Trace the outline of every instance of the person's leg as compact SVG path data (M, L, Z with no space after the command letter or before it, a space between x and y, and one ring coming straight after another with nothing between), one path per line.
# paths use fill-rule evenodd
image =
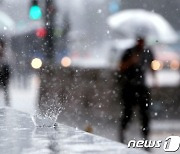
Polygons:
M133 103L134 99L132 98L134 98L132 94L134 93L131 92L127 92L127 90L129 91L129 87L126 91L125 89L122 94L123 103L124 103L123 113L121 118L120 129L120 142L124 143L124 139L125 139L124 137L125 131L129 122L131 119L133 111L133 107L134 101Z
M149 109L145 108L146 107L141 107L140 111L141 109L140 113L141 111L141 117L142 129L141 127L142 131L142 134L144 139L147 140L149 135L149 130L150 132L149 128L149 124L150 120L149 115Z
M8 92L9 81L7 79L3 81L3 85L4 97L5 102L6 106L10 106L9 97L9 90Z
M5 64L3 66L2 79L4 94L5 102L7 106L11 105L9 103L9 93L8 89L9 83L10 73L10 69L9 65Z
M124 137L125 131L130 120L132 116L132 107L130 106L125 106L124 108L124 112L123 113L121 122L120 127L120 142L124 143L125 138Z
M142 127L141 130L142 128L142 134L144 139L147 140L149 135L149 130L150 132L149 128L150 116L149 110L150 102L150 94L149 90L145 87L143 88L141 88L140 91L139 106L140 119Z
M142 124L141 130L143 138L143 140L148 140L149 138L150 129L149 126L150 119L149 112L149 107L145 106L146 105L141 105L140 109L140 113L141 117L140 116L141 120L141 124ZM150 148L146 147L148 148L143 148L147 151L150 151ZM148 103L146 102L146 104L150 104Z

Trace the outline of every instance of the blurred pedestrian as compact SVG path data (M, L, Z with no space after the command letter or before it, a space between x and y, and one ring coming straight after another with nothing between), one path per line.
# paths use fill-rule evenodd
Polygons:
M149 123L150 119L149 114L149 108L151 100L150 93L150 92L148 88L145 83L145 71L149 69L154 75L154 72L151 67L151 62L152 62L154 58L153 54L150 49L146 49L145 46L145 40L142 38L138 38L135 46L131 48L127 49L122 57L119 68L120 69L121 81L121 90L122 88L121 95L123 101L124 109L124 111L122 117L120 135L120 141L124 143L124 132L127 127L127 125L131 119L132 117L134 107L138 106L139 110L139 114L142 127L141 129L142 133L144 139L147 139L149 134Z
M6 103L6 105L9 105L9 99L8 88L9 84L10 72L10 67L6 59L5 54L5 44L4 40L0 39L0 86L4 91L4 95Z

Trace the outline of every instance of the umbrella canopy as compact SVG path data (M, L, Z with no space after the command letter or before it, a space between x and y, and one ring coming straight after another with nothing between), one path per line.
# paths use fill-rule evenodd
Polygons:
M15 24L12 18L8 16L8 15L1 11L0 12L0 34L3 35L11 35L13 32L14 34Z
M165 18L158 14L153 12L149 12L144 10L138 9L127 10L123 11L122 11L109 17L107 21L112 30L114 30L119 33L131 38L142 37L146 38L147 42L152 42L157 41L163 43L173 43L177 41L178 39L178 35L177 37L176 33L169 23L167 22Z

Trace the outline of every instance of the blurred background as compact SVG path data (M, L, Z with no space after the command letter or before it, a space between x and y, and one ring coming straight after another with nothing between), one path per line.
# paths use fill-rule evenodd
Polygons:
M1 89L0 106L2 107L7 105L19 110L33 114L38 110L45 112L52 110L52 112L58 112L58 122L97 134L113 140L118 141L119 125L122 114L122 102L120 97L119 99L120 88L116 80L117 74L116 69L119 61L124 50L134 45L134 38L121 33L117 33L108 23L108 19L115 14L130 9L141 9L160 14L168 23L171 28L173 37L163 29L161 23L156 23L162 31L163 41L153 38L148 42L154 52L156 61L152 67L156 71L157 87L153 86L152 76L147 73L147 85L151 88L153 103L151 106L151 134L150 139L164 139L170 135L180 135L180 122L179 118L180 108L179 104L180 96L180 42L179 38L180 30L180 21L179 17L180 3L178 0L171 1L165 0L152 1L132 0L100 0L96 1L92 0L48 0L44 1L36 0L31 0L27 1L21 0L16 1L10 0L2 0L0 7L0 36L6 43L6 57L11 67L11 76L8 90L9 98L8 104ZM127 140L140 138L139 127L139 123L135 113L134 119L127 132ZM163 149L153 150L158 153L163 152Z

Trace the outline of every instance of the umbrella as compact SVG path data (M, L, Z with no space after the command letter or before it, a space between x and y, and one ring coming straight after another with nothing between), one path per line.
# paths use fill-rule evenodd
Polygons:
M146 38L147 42L152 42L157 41L163 43L173 43L177 41L178 39L178 35L177 37L176 33L169 23L160 15L156 13L147 11L146 10L136 9L130 9L132 10L128 10L122 11L109 17L107 21L111 29L124 35L131 38L142 37Z
M0 11L0 34L5 35L12 35L10 34L14 33L15 23L11 17L10 17L6 14L4 12Z

